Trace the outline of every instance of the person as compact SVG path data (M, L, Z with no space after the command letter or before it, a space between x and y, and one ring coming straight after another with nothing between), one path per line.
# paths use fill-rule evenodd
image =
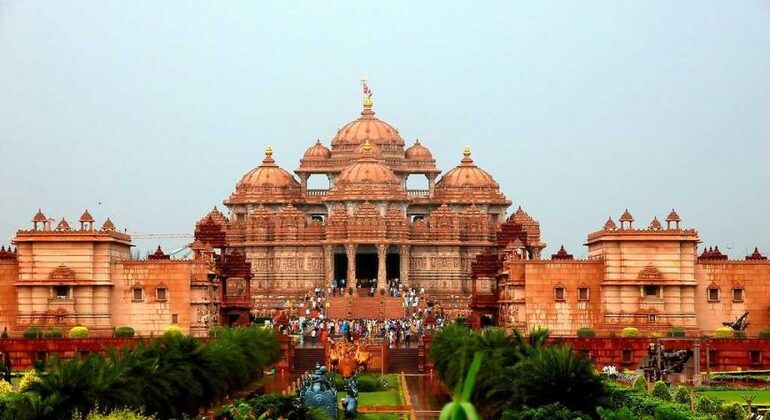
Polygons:
M332 280L332 288L333 292L332 292L335 297L336 295L336 290L338 286L338 283L336 278L335 278L333 279Z
M315 346L316 342L316 333L317 335L316 327L313 327L310 334L311 336L311 345L314 346Z

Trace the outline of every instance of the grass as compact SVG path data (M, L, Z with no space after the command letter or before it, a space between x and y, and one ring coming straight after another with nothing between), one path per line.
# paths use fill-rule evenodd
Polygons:
M756 396L753 404L770 404L770 389L765 389L757 388L759 389L727 390L701 391L700 390L699 395L705 395L725 401L736 401L744 405L745 401L741 396Z
M358 395L359 407L366 406L393 406L402 404L400 393L396 390L386 390L388 391L368 392L360 392ZM338 400L343 400L347 394L343 392L338 392Z

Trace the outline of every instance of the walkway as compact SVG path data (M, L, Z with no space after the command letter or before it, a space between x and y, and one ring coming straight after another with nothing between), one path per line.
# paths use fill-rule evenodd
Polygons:
M451 400L450 396L442 384L435 377L425 374L405 374L406 382L414 414L416 419L438 419L441 410L444 405Z

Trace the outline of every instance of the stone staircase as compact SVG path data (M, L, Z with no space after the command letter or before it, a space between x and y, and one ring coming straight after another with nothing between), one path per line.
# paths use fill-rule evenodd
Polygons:
M416 346L409 348L388 348L388 363L387 367L389 373L419 373L420 365L420 359L419 350Z
M324 365L325 363L325 351L323 347L316 347L312 348L294 348L294 355L293 372L296 373L313 372L317 363Z
M364 297L354 296L333 297L329 301L329 307L327 311L327 317L335 319L355 319L359 318L376 319L393 319L402 318L404 314L402 298L391 297L387 296Z

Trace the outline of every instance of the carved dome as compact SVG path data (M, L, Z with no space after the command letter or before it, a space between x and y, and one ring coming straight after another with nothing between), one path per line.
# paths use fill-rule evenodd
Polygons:
M300 185L293 175L278 166L272 158L272 148L267 146L264 159L261 165L245 174L241 180L236 184L236 190L227 201L230 204L237 204L271 202L280 203L300 198Z
M331 158L331 151L318 140L315 144L306 150L303 157L303 160L325 160Z
M405 155L406 159L413 160L433 160L433 157L430 151L426 147L421 144L419 140L416 140L414 145L411 146L406 150Z
M466 147L463 153L464 157L459 165L446 173L437 184L437 188L440 186L444 188L453 187L461 188L466 186L475 187L484 187L499 188L499 186L489 173L478 167L470 157L471 153L469 147Z
M366 140L370 140L373 144L382 145L387 144L401 146L405 144L397 129L385 122L374 116L374 112L369 108L364 107L360 117L348 123L338 130L331 142L332 146L341 145L360 145Z
M500 191L498 183L494 180L490 174L477 166L471 158L471 152L469 147L466 147L463 154L464 156L459 165L446 173L436 184L435 199L450 202L488 202L509 205L510 203Z
M389 167L373 157L375 150L368 141L361 146L360 152L364 156L353 164L345 168L341 173L337 182L346 183L361 183L365 182L378 183L399 183L398 179Z
M362 199L366 200L371 198L396 199L405 198L405 192L399 179L390 168L374 156L371 144L367 139L361 149L362 157L352 164L343 169L335 183L329 196L331 200L342 199Z

